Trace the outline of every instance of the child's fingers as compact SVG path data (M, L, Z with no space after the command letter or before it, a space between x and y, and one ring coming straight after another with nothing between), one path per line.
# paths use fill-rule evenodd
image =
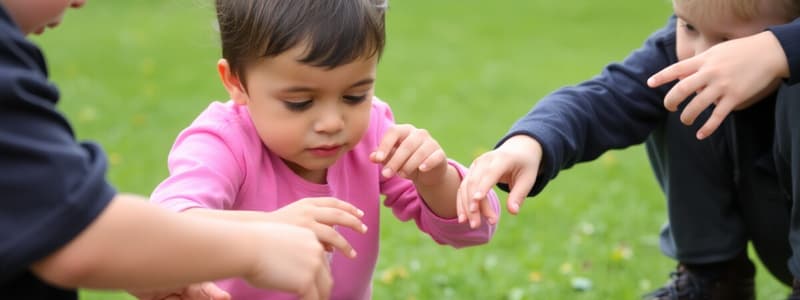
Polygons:
M387 130L384 134L378 146L373 155L370 156L374 158L374 163L383 163L389 158L396 147L396 145L406 137L411 130L410 125L395 125Z
M647 81L647 85L653 88L660 86L666 83L686 77L691 74L696 73L703 61L694 58L698 57L694 57L689 59L676 63L663 69L650 77Z
M457 214L457 219L458 223L463 223L466 219L465 209L466 203L470 201L471 197L468 197L467 188L467 180L463 180L459 185L459 189L457 191L457 200L456 204Z
M353 205L347 202L336 198L330 197L320 197L316 198L310 198L312 202L316 206L332 208L348 212L350 214L359 218L364 216L364 212Z
M408 160L418 149L422 145L424 141L418 134L412 134L402 140L400 144L394 149L394 153L384 161L384 167L381 172L384 177L392 177L397 171L402 171L402 167L406 164ZM409 174L404 174L405 178ZM415 170L415 168L411 168L411 170Z
M712 86L708 86L697 92L699 93L686 105L681 113L680 118L681 122L686 125L690 125L694 123L698 116L709 107L718 101L720 97L720 93L719 88Z
M510 190L507 202L507 208L510 213L515 215L519 213L520 207L530 192L535 183L536 178L538 174L538 170L525 170L512 180L509 186Z
M182 298L186 299L221 300L230 300L231 298L230 294L220 288L212 282L206 282L199 284L194 284L187 288L185 293Z
M417 169L422 172L426 172L439 166L447 163L447 156L444 151L437 143L433 143L432 148L436 148L432 152L428 154L422 162Z
M491 201L487 198L482 201L480 201L480 207L481 215L485 217L486 218L488 223L493 225L498 223L499 217L497 213L493 207L492 208Z
M720 126L723 121L727 116L733 109L733 102L728 99L722 98L713 110L711 115L703 126L697 132L696 137L699 141L709 136Z
M484 200L489 192L500 180L503 177L510 173L513 166L512 162L495 152L494 155L489 156L481 165L476 167L475 174L480 174L475 178L476 182L471 191L473 200ZM471 207L471 210L477 210L477 207Z
M466 180L469 188L467 192L469 197L468 206L465 212L469 221L471 228L475 228L481 224L481 214L480 207L483 202L487 202L486 198L490 189L496 184L506 171L502 165L502 160L496 151L492 151L477 158L471 167Z
M705 87L708 81L705 75L696 73L682 79L669 90L664 98L664 107L670 111L676 111L679 105L687 99L693 94L699 91Z
M481 200L472 199L468 202L470 202L470 209L467 213L467 217L469 221L470 227L471 228L476 228L480 226L482 221L481 217L480 212L477 208L477 206L483 201ZM472 208L475 207L475 209Z
M416 176L417 172L422 171L422 166L434 152L441 149L435 141L427 140L429 141L421 140L419 146L411 152L409 156L396 170L401 177L412 179ZM412 136L410 137L403 143L411 143ZM415 144L408 144L412 147Z
M315 212L314 219L318 222L330 226L338 225L350 228L360 233L365 233L368 229L366 225L357 217L342 210L336 208L320 207Z
M473 189L473 185L479 180L478 176L481 176L474 170L478 170L480 165L480 160L475 160L462 180L459 190L460 195L459 196L463 199L459 202L461 211L459 215L460 222L464 222L467 221L467 213L469 210L469 206L473 201L473 195L471 192Z
M357 254L353 247L349 243L343 236L332 227L327 225L317 223L311 226L311 228L314 232L321 243L330 245L346 256L352 258L354 258Z
M331 290L332 290L333 280L331 274L329 265L325 264L323 270L319 271L315 274L315 280L313 285L309 288L302 292L300 299L305 300L322 300L329 299Z

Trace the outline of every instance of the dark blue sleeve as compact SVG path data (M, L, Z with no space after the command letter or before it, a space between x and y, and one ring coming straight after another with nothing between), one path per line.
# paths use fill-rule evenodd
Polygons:
M777 38L781 45L786 55L789 66L790 76L786 82L791 85L800 82L800 18L799 18L790 23L778 26L771 27L769 28Z
M30 43L8 19L6 14L0 14L0 283L24 271L34 262L47 256L73 239L89 225L102 211L116 193L105 178L106 160L100 148L94 144L77 142L67 121L55 108L59 96L58 89L48 81L44 59L36 46Z
M501 139L498 146L512 136L521 134L533 137L542 145L543 155L540 171L535 184L530 191L529 196L537 195L550 180L554 178L560 170L569 168L576 163L594 159L607 150L625 147L642 143L654 128L662 122L669 112L663 107L663 98L673 83L654 89L648 87L645 82L651 75L677 61L675 54L675 18L671 17L666 27L650 36L641 48L633 52L621 63L607 65L600 75L580 84L560 89L540 100L530 112L515 123L506 136ZM500 188L507 191L508 186L501 184Z

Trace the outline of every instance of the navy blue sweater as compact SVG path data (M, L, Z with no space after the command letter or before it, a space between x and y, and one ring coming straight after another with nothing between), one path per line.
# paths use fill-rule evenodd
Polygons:
M569 168L579 162L593 160L606 151L643 143L653 130L665 120L669 112L663 106L663 98L674 82L654 89L647 86L646 81L650 76L677 61L675 50L675 20L673 16L664 28L651 35L642 47L636 50L620 63L613 63L605 67L601 74L580 84L560 89L541 99L530 112L515 123L499 145L512 136L522 134L535 138L542 145L543 155L539 175L528 196L537 195L550 180L556 176L560 170ZM501 189L508 190L506 185L500 184Z
M533 137L541 144L543 152L542 163L537 180L528 196L537 195L551 179L555 178L560 170L569 168L576 163L593 160L606 151L640 144L645 141L655 128L664 122L670 112L663 107L663 99L675 82L656 88L647 87L646 80L653 74L678 61L675 51L675 19L673 15L665 27L651 35L641 48L637 49L621 62L607 65L600 75L577 85L560 89L541 99L530 112L517 121L497 145L515 135L522 134ZM792 76L787 80L790 84L800 82L800 19L791 23L769 28L777 37L786 52ZM507 184L500 184L501 189L508 190Z
M59 97L58 89L49 81L45 62L38 48L27 39L0 5L0 294L2 299L78 299L75 290L63 290L41 281L29 269L31 264L51 254L75 238L98 216L115 195L115 191L105 179L106 161L104 154L96 144L77 142L68 121L56 108Z

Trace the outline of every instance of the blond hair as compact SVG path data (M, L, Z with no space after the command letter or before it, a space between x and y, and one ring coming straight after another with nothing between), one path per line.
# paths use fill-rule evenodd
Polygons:
M762 13L763 5L779 5L778 11L782 12L784 19L788 22L800 16L800 0L673 0L677 3L681 3L687 10L694 11L704 11L706 16L717 16L722 13L730 13L737 18L748 21ZM769 1L769 3L761 3L764 1Z

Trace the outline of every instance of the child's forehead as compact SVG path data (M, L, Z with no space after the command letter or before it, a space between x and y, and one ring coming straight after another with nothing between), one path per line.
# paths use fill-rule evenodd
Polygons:
M785 0L673 0L673 5L676 15L685 19L690 19L695 23L705 22L706 23L735 23L742 24L749 23L756 24L766 20L784 19L786 23L799 15L792 8L788 7Z
M770 26L784 23L788 21L785 17L787 13L776 7L781 1L769 1L765 0L748 2L757 4L747 15L739 11L747 6L742 4L737 6L734 1L726 0L707 0L703 1L691 0L673 0L675 15L702 32L718 33L729 38L735 38L750 35L763 30ZM772 3L772 7L764 7L758 3Z
M313 63L303 61L305 50L301 47L294 47L275 56L271 57L262 57L255 60L248 64L246 68L247 78L257 74L261 74L277 79L293 81L324 81L328 82L349 81L356 80L353 78L373 77L377 64L377 57L360 57L348 62L335 66L320 66Z

